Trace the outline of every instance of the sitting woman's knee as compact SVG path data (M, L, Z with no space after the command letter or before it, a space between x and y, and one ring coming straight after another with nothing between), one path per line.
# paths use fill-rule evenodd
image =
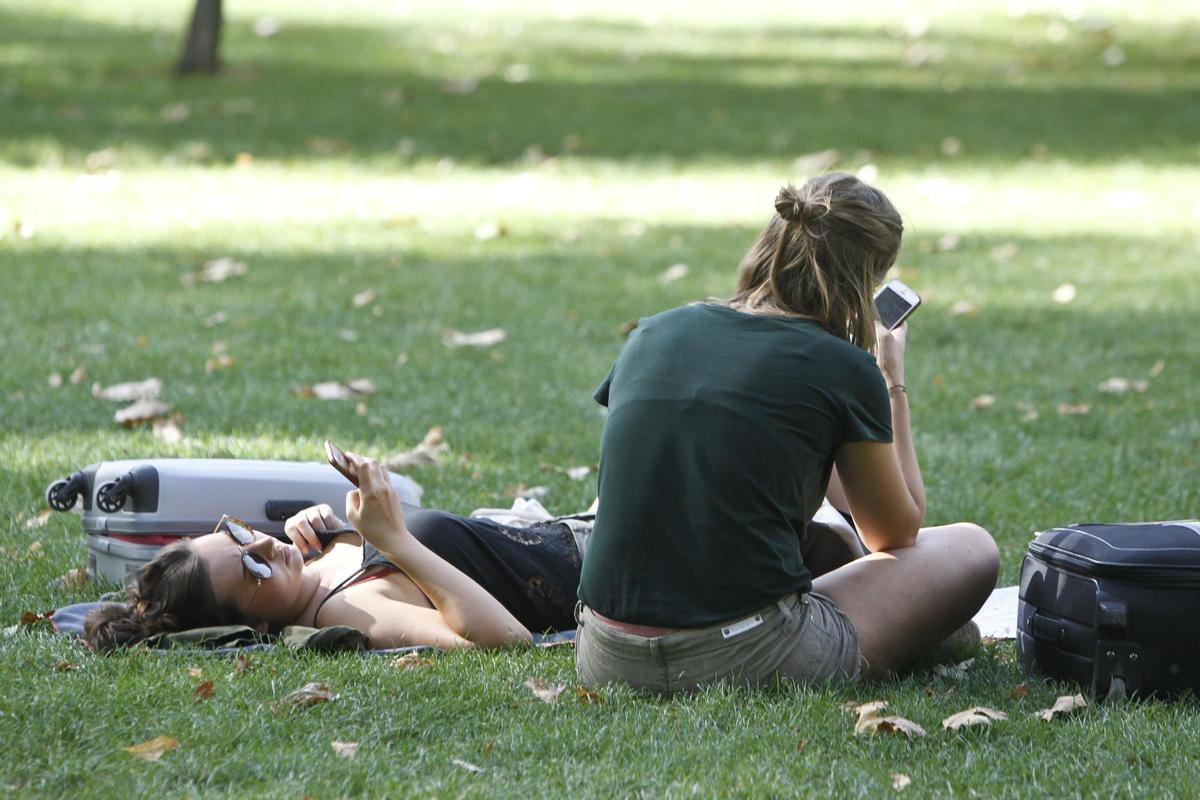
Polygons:
M1000 560L998 548L992 536L982 527L973 523L959 523L956 527L961 528L961 536L969 538L970 544L968 554L964 559L964 567L972 571L979 581L994 586L999 573Z

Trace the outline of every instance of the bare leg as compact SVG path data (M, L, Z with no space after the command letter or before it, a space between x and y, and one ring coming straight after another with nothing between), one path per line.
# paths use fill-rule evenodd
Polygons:
M813 580L813 590L831 598L852 620L859 634L861 654L867 659L863 677L880 677L910 664L926 651L968 621L982 606L996 583L999 565L998 549L988 532L971 522L921 529L914 547L870 554Z

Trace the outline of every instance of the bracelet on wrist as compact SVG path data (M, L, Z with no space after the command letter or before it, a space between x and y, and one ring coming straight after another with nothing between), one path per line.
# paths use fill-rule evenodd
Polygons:
M907 386L901 383L897 383L892 385L893 386L888 387L888 391L889 395L893 395L898 392L900 393L907 394Z

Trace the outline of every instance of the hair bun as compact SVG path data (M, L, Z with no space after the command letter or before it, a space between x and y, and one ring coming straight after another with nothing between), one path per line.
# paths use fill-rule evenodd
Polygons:
M800 197L795 187L789 184L780 190L774 202L774 207L781 218L789 222L797 222L801 221L805 207L805 203Z

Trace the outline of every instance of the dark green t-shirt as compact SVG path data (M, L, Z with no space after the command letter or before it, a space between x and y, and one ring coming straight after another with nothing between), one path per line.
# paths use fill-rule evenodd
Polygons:
M788 593L809 591L812 579L801 558L801 540L825 493L835 453L843 443L865 440L891 442L891 413L885 383L872 356L808 320L745 314L723 305L701 304L671 310L640 321L594 399L610 408L602 436L598 514L583 567L579 596L590 607L609 618L647 625L698 627L736 618L766 606Z

